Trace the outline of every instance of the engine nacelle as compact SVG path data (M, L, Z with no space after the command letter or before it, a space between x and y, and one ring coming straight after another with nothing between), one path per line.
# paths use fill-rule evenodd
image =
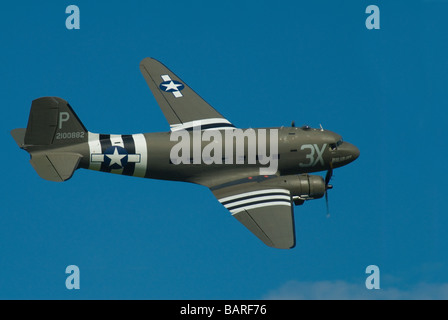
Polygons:
M263 183L266 185L273 188L283 188L289 190L291 194L293 200L296 205L300 205L304 203L304 201L309 200L322 198L325 194L326 188L324 179L318 175L314 175L303 174L299 175L294 175L282 176L267 180Z
M283 187L287 188L291 193L293 200L296 205L300 205L304 203L305 200L309 200L322 198L325 194L326 188L324 180L320 175L314 175L303 174L301 175L293 175L280 177Z
M309 175L306 174L297 176L297 180L293 182L293 186L292 184L293 189L289 189L294 196L298 196L300 199L305 200L322 198L325 193L325 184L324 180L321 176L317 175Z

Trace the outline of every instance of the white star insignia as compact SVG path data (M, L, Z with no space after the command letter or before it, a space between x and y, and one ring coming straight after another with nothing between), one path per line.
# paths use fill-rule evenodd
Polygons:
M118 152L118 148L115 148L114 153L112 154L106 154L107 157L111 159L109 166L111 166L115 164L117 164L121 167L122 167L121 158L122 160L125 156L126 158L126 154L119 154Z
M180 87L183 85L181 84L176 84L172 81L168 84L161 84L166 87L165 90L166 92L171 89L175 91L178 91L178 87Z

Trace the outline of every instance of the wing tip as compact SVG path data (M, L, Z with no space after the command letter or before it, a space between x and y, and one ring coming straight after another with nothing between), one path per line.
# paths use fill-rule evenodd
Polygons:
M286 250L295 248L296 244L294 240L292 243L282 243L269 245L268 243L268 246L278 249L286 249Z
M160 61L152 57L147 57L143 58L140 62L140 67L141 67L145 64L154 62L161 63Z

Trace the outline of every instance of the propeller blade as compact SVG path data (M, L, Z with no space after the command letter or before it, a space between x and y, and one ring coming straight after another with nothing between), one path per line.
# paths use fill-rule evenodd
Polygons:
M326 176L325 177L325 197L327 214L327 218L329 218L330 217L328 199L328 189L332 189L333 186L329 184L333 174L333 169L332 162L330 162L330 168L327 172Z
M325 183L326 187L327 187L332 177L333 173L332 163L330 163L330 168L327 172L325 179Z

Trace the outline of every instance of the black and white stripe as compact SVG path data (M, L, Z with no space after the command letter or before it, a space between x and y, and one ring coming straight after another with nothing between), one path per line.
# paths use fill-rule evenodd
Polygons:
M287 206L291 206L291 200L290 191L283 189L268 189L264 190L253 191L218 199L220 203L224 205L233 215L241 211L253 209L268 206L282 205Z
M88 140L90 156L90 160L89 169L125 175L143 177L146 175L147 165L147 145L146 140L143 134L123 135L97 134L88 132ZM127 151L129 159L139 159L132 161L128 161L124 167L120 169L112 169L104 162L104 153L110 146L118 146L123 148Z
M185 123L175 124L170 125L171 131L176 132L174 131L185 130L190 131L196 128L203 130L211 130L232 129L236 128L227 119L221 118L210 118L208 119L204 119L186 122Z
M124 147L130 155L131 154L136 154L136 152L135 143L133 138L132 135L122 135L123 143L124 143ZM123 169L123 175L133 176L135 169L136 162L128 162L126 166Z
M101 147L101 153L104 154L107 149L112 146L112 143L110 137L112 135L100 134L99 137L99 139ZM111 172L111 170L107 167L106 166L105 161L101 162L100 171L105 172Z

